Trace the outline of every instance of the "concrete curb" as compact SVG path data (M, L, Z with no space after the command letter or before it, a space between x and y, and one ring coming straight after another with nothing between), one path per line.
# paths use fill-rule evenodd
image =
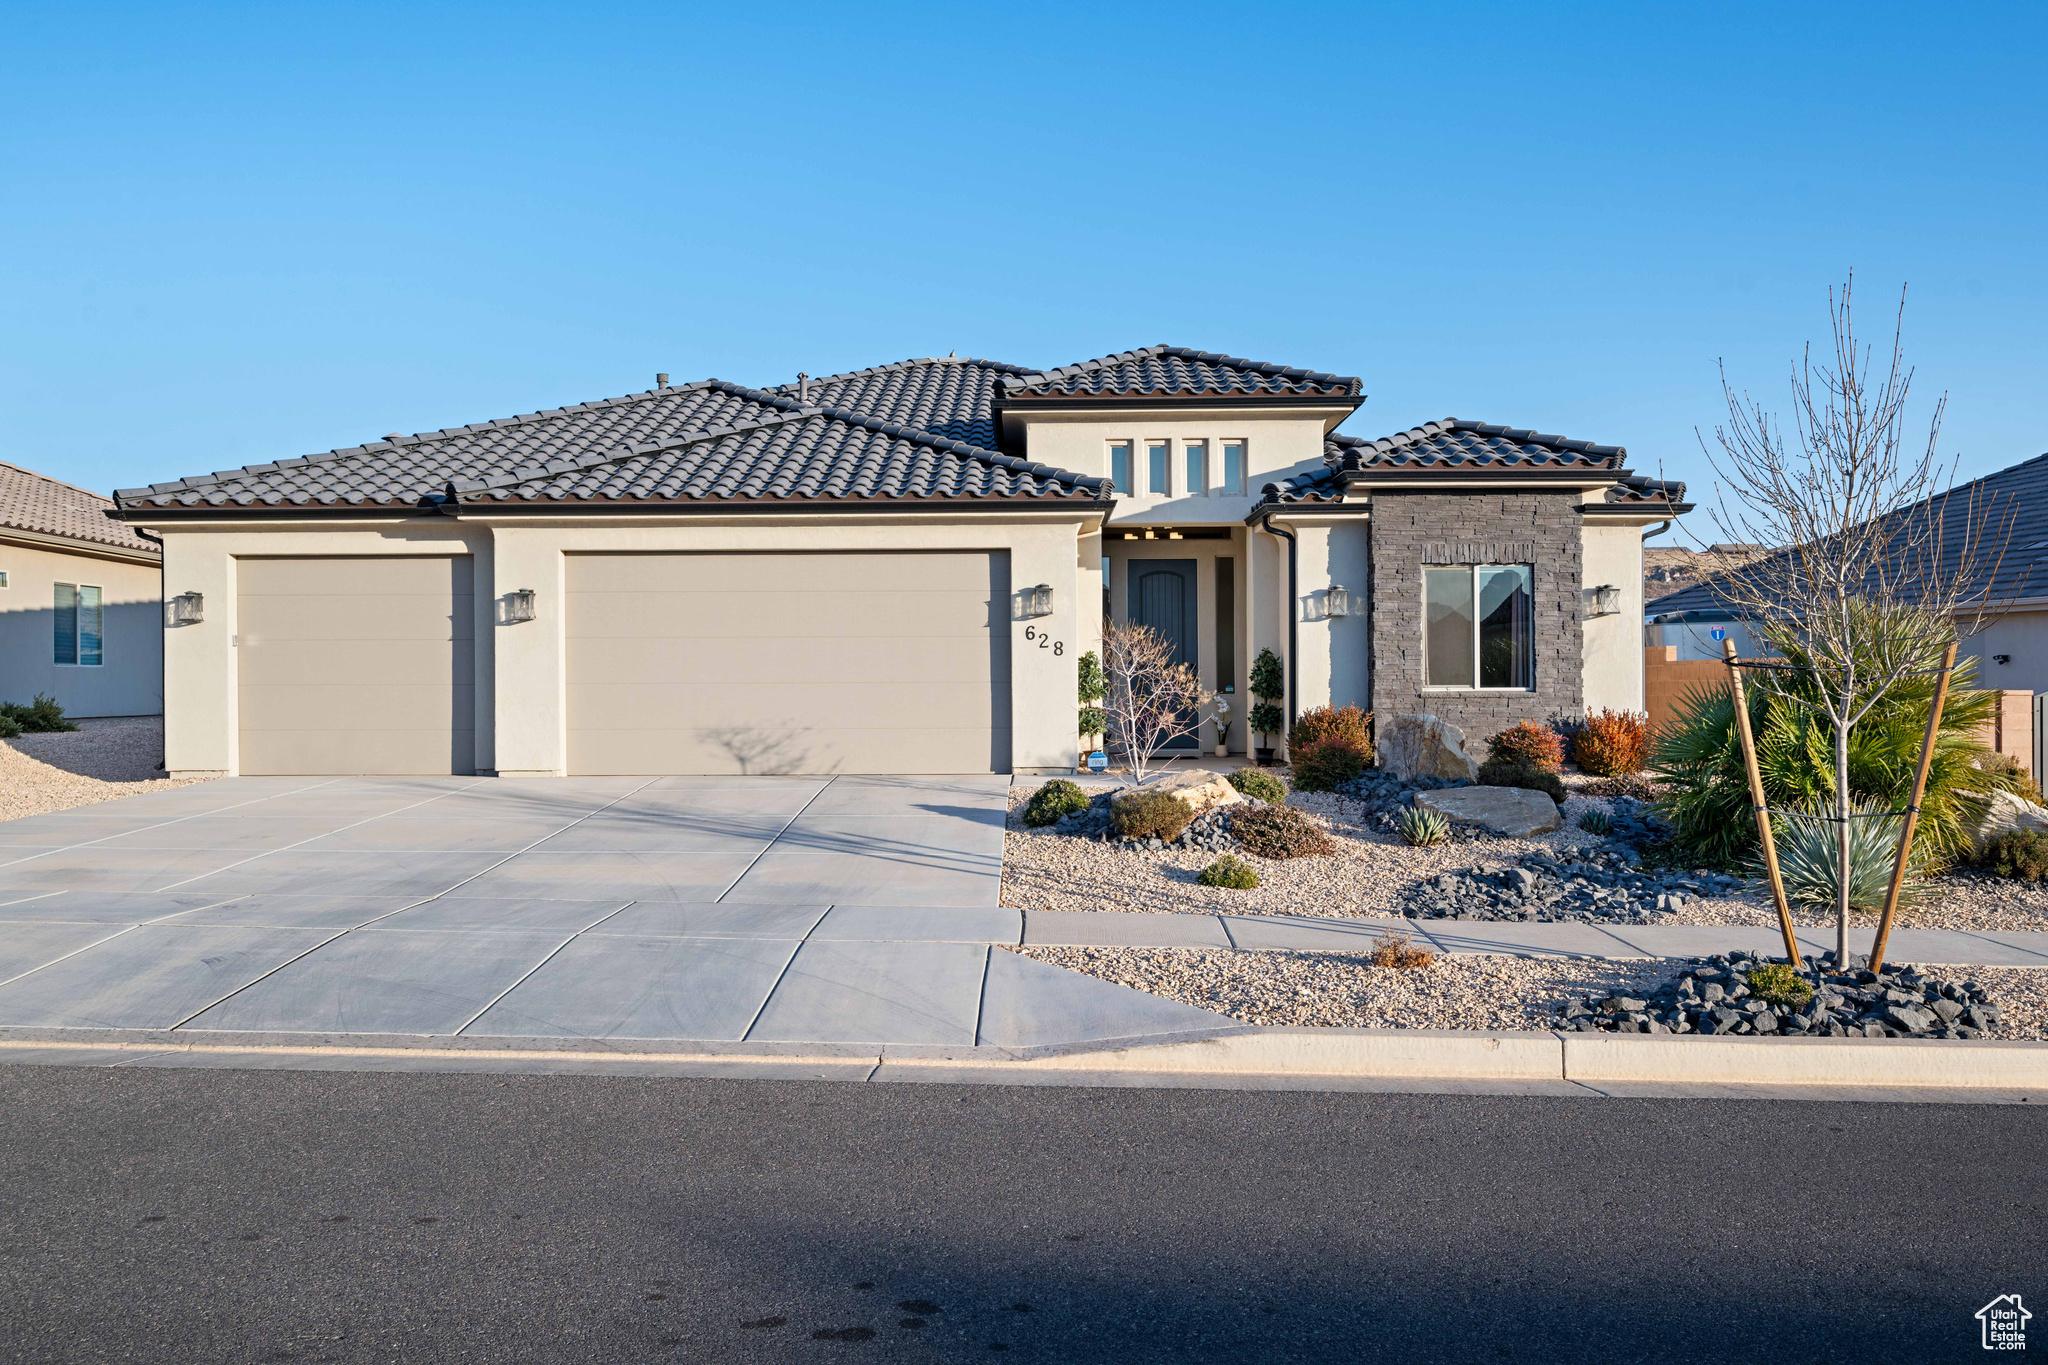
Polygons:
M511 1039L265 1034L210 1035L111 1029L0 1029L0 1064L15 1061L188 1065L290 1068L785 1075L800 1071L864 1080L885 1069L892 1079L1058 1080L1121 1077L1134 1083L1234 1079L1545 1083L1591 1087L1670 1086L2048 1091L2048 1042L1713 1038L1535 1032L1277 1028L1245 1027L1230 1031L1029 1048L832 1044L771 1044L684 1040Z

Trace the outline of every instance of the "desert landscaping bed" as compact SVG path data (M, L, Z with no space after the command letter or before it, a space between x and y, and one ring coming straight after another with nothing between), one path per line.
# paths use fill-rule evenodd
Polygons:
M1486 955L1442 957L1422 968L1378 967L1362 954L1239 951L1230 949L1029 947L1013 950L1036 960L1258 1025L1489 1030L1549 1030L1558 1027L1560 1008L1572 1000L1623 993L1650 996L1695 964L1680 960L1538 960ZM2048 1040L2048 968L1928 968L1928 974L1975 981L1998 1001L2005 1015L1998 1039Z
M78 731L26 734L0 742L0 821L98 803L140 793L194 784L207 779L169 779L158 766L163 754L163 725L160 717L80 719Z

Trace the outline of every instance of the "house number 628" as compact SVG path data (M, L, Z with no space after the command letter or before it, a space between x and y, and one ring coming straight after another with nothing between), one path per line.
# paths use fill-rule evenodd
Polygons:
M1049 649L1057 656L1063 656L1065 642L1054 640L1051 636L1038 632L1034 626L1027 626L1024 631L1024 638L1028 641L1036 640L1039 649Z

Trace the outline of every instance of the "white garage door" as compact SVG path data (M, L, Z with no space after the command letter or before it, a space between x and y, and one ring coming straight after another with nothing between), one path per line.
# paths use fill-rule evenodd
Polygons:
M238 672L240 771L246 774L448 774L474 771L472 560L466 556L245 558L239 560Z
M1009 586L1005 552L835 554L578 554L567 559L567 716L570 771L585 774L877 773L1008 771L1010 761Z

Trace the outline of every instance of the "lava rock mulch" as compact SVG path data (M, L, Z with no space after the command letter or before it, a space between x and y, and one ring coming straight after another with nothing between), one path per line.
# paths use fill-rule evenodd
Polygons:
M1516 865L1498 871L1474 868L1445 872L1418 884L1403 914L1418 919L1553 921L1618 924L1650 924L1696 897L1719 899L1741 888L1741 878L1698 870L1689 873L1644 871L1633 847L1609 843L1525 854Z
M1831 956L1812 965L1800 977L1813 992L1805 1002L1772 1004L1750 990L1750 975L1760 967L1785 960L1731 955L1700 959L1666 985L1647 995L1573 999L1558 1008L1563 1028L1584 1032L1771 1036L1894 1037L1969 1039L1994 1035L2005 1023L2001 1007L1974 981L1955 981L1926 974L1911 966L1886 963L1879 974L1864 970L1834 974Z
M1387 771L1372 769L1338 787L1336 793L1359 803L1363 808L1359 824L1391 833L1397 831L1401 815L1412 803L1417 792L1463 787L1473 784L1462 779L1444 779L1423 775L1404 780ZM1456 831L1458 837L1470 838L1475 833L1468 826Z
M1225 853L1238 851L1241 845L1230 831L1231 806L1217 807L1197 817L1172 841L1163 841L1155 837L1128 839L1116 833L1111 816L1111 804L1117 792L1104 792L1093 796L1088 807L1065 817L1046 828L1056 834L1153 850L1178 849Z

